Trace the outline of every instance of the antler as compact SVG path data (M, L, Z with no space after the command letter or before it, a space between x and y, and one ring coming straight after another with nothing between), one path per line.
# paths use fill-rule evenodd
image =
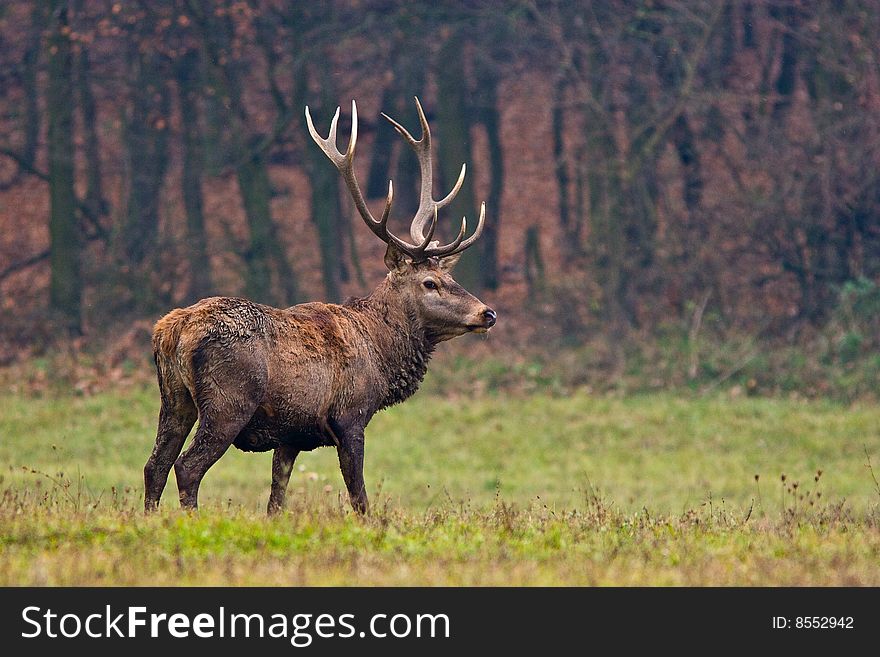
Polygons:
M352 124L350 141L345 155L339 151L337 145L337 125L340 113L338 107L331 122L330 131L327 139L321 138L314 127L308 107L304 108L309 131L313 139L341 173L360 215L374 234L387 243L393 243L416 262L432 257L445 257L463 251L472 245L481 235L485 217L485 203L482 204L477 228L471 237L464 239L466 232L466 218L462 219L461 229L456 239L448 244L440 246L438 241L432 241L437 224L438 210L446 206L453 200L463 184L467 167L463 164L457 182L448 195L439 201L434 200L432 194L431 132L417 97L416 103L422 130L422 138L417 140L401 125L383 113L383 117L387 119L412 147L418 158L421 174L421 186L419 207L411 223L410 234L414 244L407 243L388 230L387 223L393 199L393 185L390 181L384 210L381 219L376 221L365 202L353 169L353 160L357 136L357 117L356 102L352 100Z

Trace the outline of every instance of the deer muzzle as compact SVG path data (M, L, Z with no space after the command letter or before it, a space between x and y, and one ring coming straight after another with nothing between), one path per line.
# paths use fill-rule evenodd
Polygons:
M474 324L468 326L469 330L476 333L485 333L496 324L497 318L496 312L490 308L486 307L479 313L480 323Z

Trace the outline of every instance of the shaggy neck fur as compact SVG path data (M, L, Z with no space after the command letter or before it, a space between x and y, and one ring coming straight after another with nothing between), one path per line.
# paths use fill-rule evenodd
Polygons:
M367 297L349 301L346 305L363 313L364 319L376 328L367 331L375 349L377 361L381 364L380 371L386 380L387 392L379 408L383 408L402 402L416 392L425 375L430 358L437 343L428 333L419 320L414 309L401 302L404 298L395 288L392 277L388 277Z

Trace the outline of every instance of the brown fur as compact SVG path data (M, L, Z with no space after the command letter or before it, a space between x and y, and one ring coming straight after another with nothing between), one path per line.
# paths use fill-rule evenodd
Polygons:
M299 452L327 445L337 447L342 472L355 510L366 512L368 505L363 479L364 429L376 411L406 399L418 389L435 344L467 332L488 330L495 322L495 313L458 285L449 274L450 264L435 260L411 263L390 247L386 260L393 269L372 294L343 304L306 303L282 310L231 297L211 297L186 308L173 310L155 324L153 346L162 404L155 448L145 467L145 508L156 508L172 464L175 470L182 507L196 507L199 483L209 468L232 445L246 451L274 450L269 512L280 510L294 460ZM197 417L200 423L190 447L181 455L183 444ZM425 281L429 279L438 289L427 289Z
M170 358L180 339L180 335L188 315L184 309L175 309L170 312L159 320L155 325L153 332L153 350L155 354L158 354L166 358Z

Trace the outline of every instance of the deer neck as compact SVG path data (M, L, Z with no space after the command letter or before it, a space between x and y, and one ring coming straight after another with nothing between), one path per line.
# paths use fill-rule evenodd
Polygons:
M403 401L416 392L425 375L430 358L436 344L427 334L414 309L407 307L401 296L386 279L370 296L354 302L370 319L370 341L374 347L381 376L386 380L387 394L382 404L383 408Z

